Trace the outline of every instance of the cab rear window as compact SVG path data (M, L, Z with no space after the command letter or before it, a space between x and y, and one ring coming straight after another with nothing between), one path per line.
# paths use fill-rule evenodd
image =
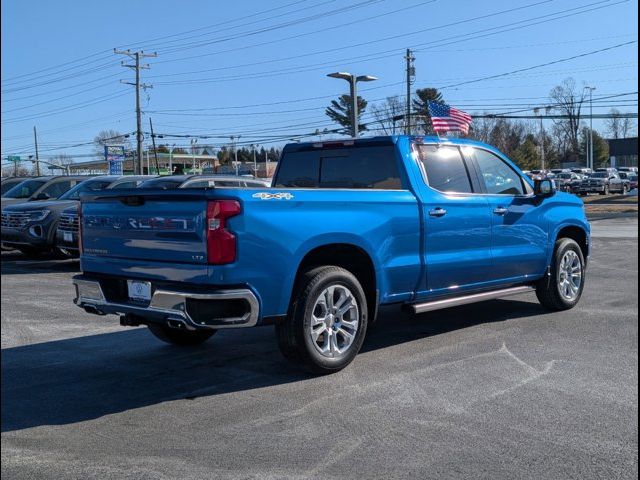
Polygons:
M382 147L363 147L347 149L324 150L286 153L281 160L275 186L281 188L336 188L359 189L402 189L394 147L389 145Z

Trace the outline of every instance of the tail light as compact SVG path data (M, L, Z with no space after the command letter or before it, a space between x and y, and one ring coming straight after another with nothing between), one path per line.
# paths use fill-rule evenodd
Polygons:
M83 251L82 238L82 204L83 203L79 202L77 207L78 223L78 244L79 254L81 255Z
M227 264L236 261L236 236L226 228L228 219L241 213L241 207L239 202L234 200L218 200L208 202L207 207L207 221L206 225L207 243L207 262L210 264Z

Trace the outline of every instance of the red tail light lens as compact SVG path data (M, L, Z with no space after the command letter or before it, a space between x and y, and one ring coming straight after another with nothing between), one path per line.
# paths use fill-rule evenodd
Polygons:
M207 221L206 225L207 243L207 260L209 264L214 264L218 265L231 263L236 260L236 238L234 234L226 228L228 219L241 213L241 207L239 202L234 200L217 200L208 202L207 207Z

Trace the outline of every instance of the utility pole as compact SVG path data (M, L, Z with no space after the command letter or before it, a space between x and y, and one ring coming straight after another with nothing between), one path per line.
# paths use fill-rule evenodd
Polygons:
M156 171L157 175L160 175L158 158L155 141L155 137L153 129L152 121L151 117L149 117L150 129L152 141L153 148L154 150L154 154L156 167Z
M140 58L157 57L157 53L145 53L142 51L132 52L129 50L123 51L114 49L114 53L128 56L135 61L135 65L127 64L123 61L121 65L135 70L135 83L120 80L122 83L134 86L136 95L136 120L137 162L134 166L134 173L138 174L142 174L142 145L143 139L140 100L140 88L152 88L152 85L146 84L140 82L140 69L150 69L149 64L141 65Z
M411 86L415 78L415 67L413 63L415 59L411 50L412 49L407 49L405 58L406 62L406 115L405 134L411 135Z
M40 176L40 169L39 154L38 150L37 133L35 125L33 128L34 134L35 152L36 160L35 164L36 176Z

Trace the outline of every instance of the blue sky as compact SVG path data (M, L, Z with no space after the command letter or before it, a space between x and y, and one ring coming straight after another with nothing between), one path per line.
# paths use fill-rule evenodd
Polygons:
M596 86L594 97L637 91L637 42L586 56L493 79L474 81L481 78L535 66L637 40L637 0L517 0L513 1L379 0L290 0L218 2L200 0L186 1L30 1L6 0L2 2L2 155L33 153L32 126L37 125L42 155L91 153L91 145L70 146L90 141L103 128L129 132L135 129L133 88L119 83L120 79L132 81L134 72L119 65L124 58L111 53L114 47L158 51L158 57L145 60L152 67L142 73L143 81L154 85L143 94L144 129L151 115L156 133L219 136L198 143L224 145L230 135L241 135L241 142L280 144L277 139L334 127L323 112L331 98L347 91L347 82L326 78L327 73L338 70L378 76L378 81L361 85L360 94L372 104L388 95L404 95L404 49L415 48L416 87L441 87L446 101L469 112L518 110L547 102L550 89L567 77ZM637 94L600 102L594 111L604 113L615 103L621 111L637 112ZM178 145L188 145L189 138L167 140Z

